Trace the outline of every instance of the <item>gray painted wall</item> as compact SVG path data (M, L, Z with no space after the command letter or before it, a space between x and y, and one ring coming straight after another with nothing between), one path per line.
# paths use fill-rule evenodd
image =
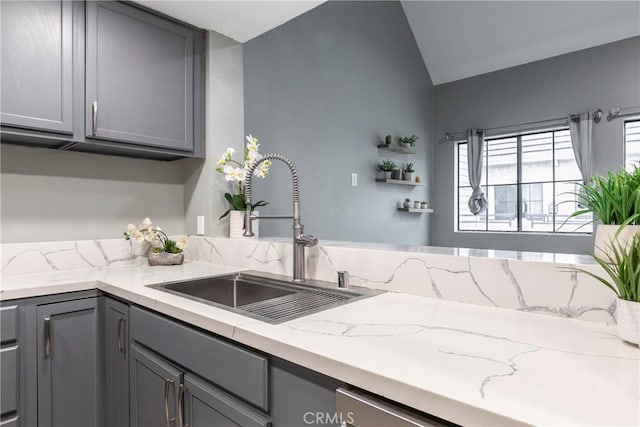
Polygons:
M121 237L128 223L139 223L144 217L148 216L170 234L184 233L183 169L177 162L165 162L8 145L3 143L0 147L1 159L1 243L92 239Z
M443 133L462 131L470 127L490 128L547 119L600 108L606 112L611 107L640 106L640 37L629 39L556 57L435 87L436 111L436 128L434 154L434 206L436 210L432 223L431 244L439 246L450 246L579 253L588 253L592 250L593 236L489 233L454 233L454 199L456 192L454 186L454 143L443 143ZM623 162L623 119L609 121L605 119L594 125L594 158L596 173L618 168Z
M301 180L302 219L308 233L327 239L423 244L428 242L428 215L410 214L396 211L397 202L406 197L429 201L430 186L415 188L374 183L375 165L386 157L402 162L415 162L417 174L424 179L430 176L430 147L433 125L432 84L401 6L399 2L328 2L244 45L245 130L260 139L262 153L277 152L286 155L297 165ZM291 212L291 178L284 164L274 164L268 178L256 184L255 197L272 203L261 212L274 214ZM419 135L418 154L413 156L387 154L375 148L385 135L413 134ZM260 225L261 236L291 236L291 221L263 221ZM351 173L358 173L358 187L351 187Z

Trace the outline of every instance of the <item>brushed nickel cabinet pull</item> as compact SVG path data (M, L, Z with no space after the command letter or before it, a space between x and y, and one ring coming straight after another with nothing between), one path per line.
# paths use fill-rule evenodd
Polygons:
M166 427L171 427L172 424L175 419L175 417L170 417L169 402L169 389L172 384L174 384L174 381L170 379L166 379L165 382L164 393L164 397L165 415Z
M119 317L118 321L117 332L117 338L118 352L124 355L124 349L123 336L122 331L125 323L125 319L123 317Z
M98 105L97 101L93 101L92 106L92 135L96 137L97 131L97 121Z
M188 427L188 425L185 421L184 410L185 400L184 402L186 388L184 384L180 384L179 387L178 410L178 417L179 427Z
M44 320L44 356L45 358L49 358L51 354L51 321L50 317L46 317Z

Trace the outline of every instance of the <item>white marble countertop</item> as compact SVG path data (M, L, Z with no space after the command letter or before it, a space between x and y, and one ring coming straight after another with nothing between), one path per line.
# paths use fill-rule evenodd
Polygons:
M593 322L563 319L504 309L466 304L389 292L278 325L273 325L147 287L145 285L228 273L239 269L206 263L188 262L181 266L163 267L109 267L61 272L3 276L0 292L1 300L96 288L348 383L459 424L488 426L507 425L607 426L640 425L640 349L622 342L616 335L614 326Z
M319 246L324 247L340 247L401 252L416 253L434 255L443 255L482 258L554 263L575 264L598 265L591 255L579 254L521 251L486 249L434 246L403 245L399 244L366 242L341 241L327 240L323 239L319 241ZM257 240L267 242L290 243L292 238L276 237L257 238Z

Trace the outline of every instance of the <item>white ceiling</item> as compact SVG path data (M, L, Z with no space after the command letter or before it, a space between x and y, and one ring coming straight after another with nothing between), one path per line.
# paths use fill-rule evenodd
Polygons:
M311 0L283 1L261 0L248 1L242 0L202 0L198 1L184 0L135 0L140 4L186 22L203 29L216 31L239 42L243 43L268 31L277 27L319 5L325 1Z
M640 1L581 0L563 1L482 1L453 1L403 0L402 4L421 53L434 84L440 84L535 61L635 36L640 34ZM273 29L321 4L325 0L137 0L141 4L204 29L214 30L242 43Z
M640 1L630 1L403 1L402 4L421 53L434 84L439 84L539 60L635 36L640 34Z

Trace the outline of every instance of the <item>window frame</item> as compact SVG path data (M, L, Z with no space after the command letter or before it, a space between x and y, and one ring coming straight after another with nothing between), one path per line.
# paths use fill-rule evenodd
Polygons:
M627 153L628 145L629 141L627 141L627 124L636 122L640 124L640 115L636 116L629 117L623 120L622 128L623 140L623 163L625 170L629 170L628 168L629 160L627 157ZM640 141L637 142L640 144Z
M527 235L536 234L566 236L573 235L586 236L594 234L593 228L589 231L574 230L565 232L558 230L557 226L561 227L562 223L557 222L557 210L552 211L552 230L523 230L523 221L527 219L522 209L524 185L539 185L552 184L552 206L556 207L557 193L557 185L576 183L577 179L566 179L556 180L556 132L570 131L566 125L558 127L496 135L485 138L485 144L483 168L488 172L482 177L482 187L485 193L489 191L489 187L516 186L516 214L517 228L513 230L500 230L490 229L489 215L485 213L484 229L460 229L461 208L460 189L472 189L467 180L466 185L461 185L460 174L460 145L466 145L468 141L464 139L455 142L455 183L456 191L454 207L455 211L455 233L496 233L523 234ZM522 162L523 156L522 143L523 137L551 132L552 176L551 180L523 182L523 166ZM489 172L487 142L514 137L516 141L516 182L489 185Z

